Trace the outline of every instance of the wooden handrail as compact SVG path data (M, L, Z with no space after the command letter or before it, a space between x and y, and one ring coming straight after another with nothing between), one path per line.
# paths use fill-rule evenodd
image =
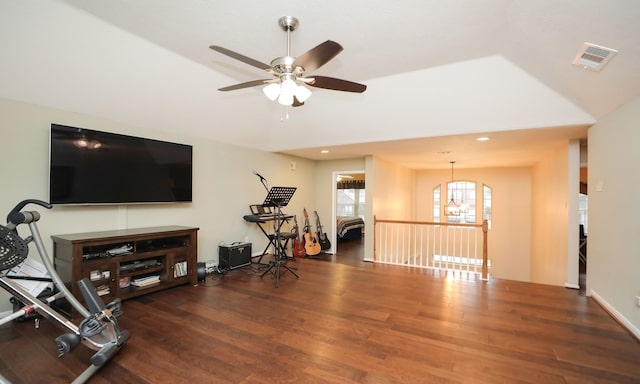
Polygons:
M483 257L482 276L482 280L487 281L488 279L488 221L484 219L482 224L483 238Z
M474 227L481 228L483 225L483 223L479 224L454 223L435 222L423 221L415 221L399 220L377 219L374 214L374 227L376 223L386 223L407 224L411 224L432 225L445 226L468 227Z

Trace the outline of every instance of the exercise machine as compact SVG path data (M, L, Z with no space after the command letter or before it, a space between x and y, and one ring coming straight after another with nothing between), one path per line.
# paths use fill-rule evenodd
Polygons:
M57 273L46 251L36 223L40 218L38 211L23 211L26 205L33 204L49 209L51 204L38 200L30 199L19 202L9 213L6 226L0 225L0 287L6 290L24 306L0 319L0 326L6 323L35 313L54 322L67 332L55 339L59 357L64 356L74 348L81 344L96 351L90 359L90 366L75 379L72 383L84 383L101 367L111 359L124 345L131 335L128 331L120 329L116 318L122 314L120 300L117 299L106 305L99 296L87 277L77 282L83 297L86 307L70 292ZM54 287L52 295L39 299L17 282L21 279L30 279L27 277L10 274L11 269L20 265L27 259L30 243L34 243L50 281ZM65 299L82 318L77 325L58 310L55 301ZM23 239L17 231L20 225L27 225L31 234ZM0 383L9 383L6 379L0 375ZM33 278L39 280L44 278Z

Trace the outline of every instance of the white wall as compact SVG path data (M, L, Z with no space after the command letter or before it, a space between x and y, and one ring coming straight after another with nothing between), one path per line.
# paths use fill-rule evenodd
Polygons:
M49 254L52 247L50 235L129 228L175 225L199 227L198 260L218 260L217 244L248 240L252 243L254 254L263 250L267 243L257 226L243 221L242 216L249 213L249 205L263 202L266 192L259 180L251 171L256 170L268 179L270 186L294 186L298 188L286 211L301 212L303 207L315 206L316 198L316 162L299 158L269 153L183 135L178 136L159 131L150 131L97 118L8 100L0 98L0 152L4 156L0 166L2 185L0 196L0 214L3 218L21 200L32 198L48 201L48 146L50 123L55 123L138 136L193 145L194 168L193 173L194 184L193 203L179 204L104 206L55 206L52 210L40 209L42 217L38 225ZM0 312L10 308L8 297L3 290L0 294ZM296 170L290 170L291 161L296 161ZM38 256L34 247L30 252L30 257ZM24 228L19 231L23 237L27 235ZM184 132L189 132L189 127L185 126Z
M640 227L637 222L640 217L640 173L637 168L640 163L640 97L602 119L589 130L588 188L589 208L589 228L587 250L587 292L597 298L628 327L635 331L636 336L640 338L640 308L634 304L634 296L640 296L640 254L638 243L640 236Z
M531 209L530 205L531 193L531 168L494 168L474 169L454 168L454 180L465 180L477 182L477 197L481 199L482 185L486 185L492 189L492 227L488 232L489 256L493 266L489 269L490 277L523 281L530 281ZM426 170L417 172L416 181L416 219L422 221L433 221L433 188L440 184L446 191L446 183L451 181L451 170ZM479 210L476 215L479 222L483 216Z

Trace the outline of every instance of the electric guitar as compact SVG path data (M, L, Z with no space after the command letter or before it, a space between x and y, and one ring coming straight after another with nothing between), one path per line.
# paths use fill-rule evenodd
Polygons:
M304 246L306 255L311 256L318 255L321 250L317 235L314 231L313 233L309 221L309 220L306 208L303 211L305 219L304 233Z
M314 211L316 218L316 231L318 235L318 239L320 246L321 250L327 250L331 248L331 244L326 234L323 230L318 213Z
M304 257L306 254L306 250L303 244L303 238L301 237L301 233L300 233L296 215L294 215L294 230L297 236L293 241L293 247L292 251L294 256L297 257Z

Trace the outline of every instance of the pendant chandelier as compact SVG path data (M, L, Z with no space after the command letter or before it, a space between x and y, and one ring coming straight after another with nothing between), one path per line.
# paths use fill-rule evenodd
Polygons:
M452 189L451 193L450 200L448 204L444 206L444 216L459 216L464 208L462 204L457 204L454 199L454 194ZM455 161L450 161L451 165L451 184L455 183L454 182L453 169Z

